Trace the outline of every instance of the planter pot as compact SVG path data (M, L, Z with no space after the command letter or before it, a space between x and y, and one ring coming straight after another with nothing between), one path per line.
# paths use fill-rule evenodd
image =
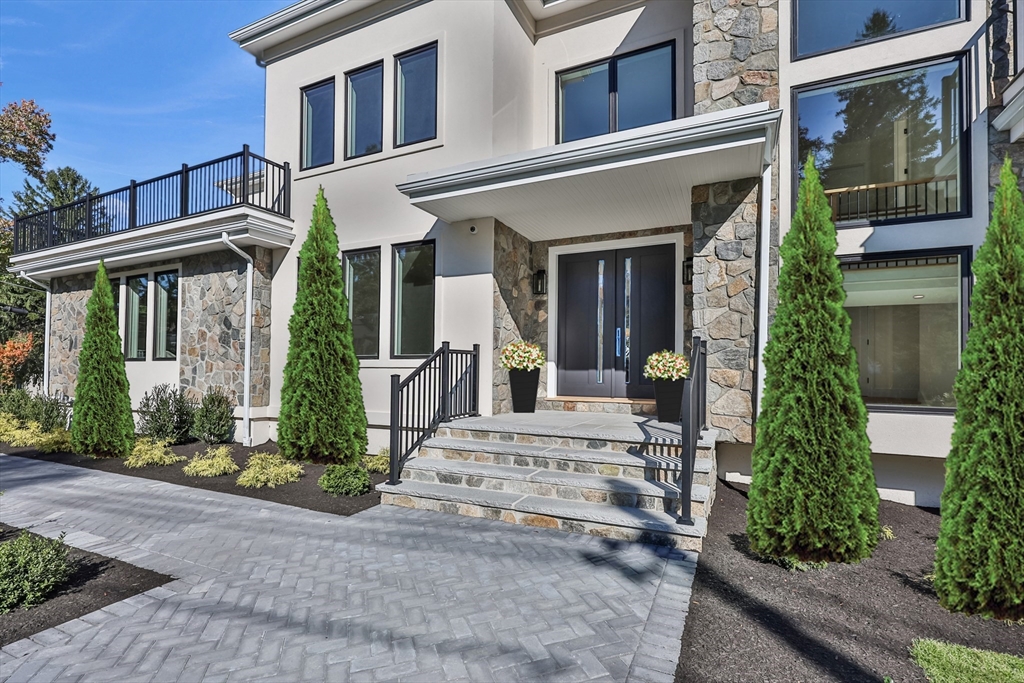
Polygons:
M536 402L539 383L540 368L533 370L509 370L509 383L514 413L535 413Z
M677 380L654 380L654 387L658 418L658 421L674 423L679 422L681 418L682 403L685 379Z

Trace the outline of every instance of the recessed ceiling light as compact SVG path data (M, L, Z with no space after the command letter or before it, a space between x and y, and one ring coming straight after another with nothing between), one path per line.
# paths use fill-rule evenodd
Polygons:
M917 295L913 295L913 299L921 299L925 298L925 296L921 294L915 294Z

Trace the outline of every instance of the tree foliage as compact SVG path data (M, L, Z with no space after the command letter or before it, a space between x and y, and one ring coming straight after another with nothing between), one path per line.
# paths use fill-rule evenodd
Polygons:
M941 499L941 525L936 554L935 588L942 604L950 610L1014 620L1024 618L1024 378L1024 202L1008 158L1003 165L987 235L973 264L975 280L970 309L971 327L954 388L957 410L951 450L946 462L946 480Z
M34 181L28 177L24 179L22 189L13 191L13 199L10 207L4 210L4 216L13 221L16 217L41 212L52 206L56 207L83 199L89 194L99 194L99 189L74 168L65 166L45 172L40 179Z
M878 501L866 429L867 415L858 384L858 366L850 335L850 319L843 307L845 296L842 276L835 254L837 238L813 158L808 158L792 225L780 249L779 303L765 352L766 382L752 459L753 473L749 497L747 530L752 549L762 556L806 561L855 562L869 556L879 540Z
M50 115L32 100L23 100L19 102L10 102L0 112L0 163L11 162L19 164L29 176L41 179L46 156L52 149L55 136L50 130L51 124Z
M8 271L13 245L13 223L0 217L0 344L31 334L36 341L25 363L19 366L15 374L14 380L17 385L38 380L42 378L45 328L45 291L16 276Z

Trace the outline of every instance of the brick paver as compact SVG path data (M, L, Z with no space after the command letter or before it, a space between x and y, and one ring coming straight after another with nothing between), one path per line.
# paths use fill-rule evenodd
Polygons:
M0 456L0 521L52 537L67 531L67 543L176 577L170 583L3 648L0 652L0 680L7 681L378 681L672 681L696 562L696 554L439 513L383 506L346 518L245 498L17 457Z

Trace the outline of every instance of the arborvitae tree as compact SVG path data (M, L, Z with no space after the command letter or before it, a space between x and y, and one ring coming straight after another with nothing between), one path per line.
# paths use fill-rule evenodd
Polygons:
M766 379L752 459L752 481L749 495L747 531L752 549L762 556L810 561L853 562L870 556L879 539L878 500L866 427L867 415L858 384L858 366L850 335L850 319L844 308L843 278L836 258L837 238L830 210L811 156L807 160L792 226L779 250L782 261L778 290L779 302L765 354Z
M1024 204L1010 161L1005 159L995 197L992 219L973 266L975 280L970 309L971 327L954 388L957 408L951 451L947 459L945 487L941 497L941 526L937 546L934 586L942 605L951 610L1015 620L1024 618L1024 328Z
M134 447L134 423L120 335L114 305L112 291L105 267L101 261L98 269L92 293L88 302L84 336L79 357L79 367L75 394L71 435L72 447L76 452L101 457L128 457Z
M321 187L316 198L310 230L299 254L298 292L289 325L290 342L283 379L278 434L280 450L288 458L345 464L358 463L367 450L367 423L347 301L345 296L335 226Z

